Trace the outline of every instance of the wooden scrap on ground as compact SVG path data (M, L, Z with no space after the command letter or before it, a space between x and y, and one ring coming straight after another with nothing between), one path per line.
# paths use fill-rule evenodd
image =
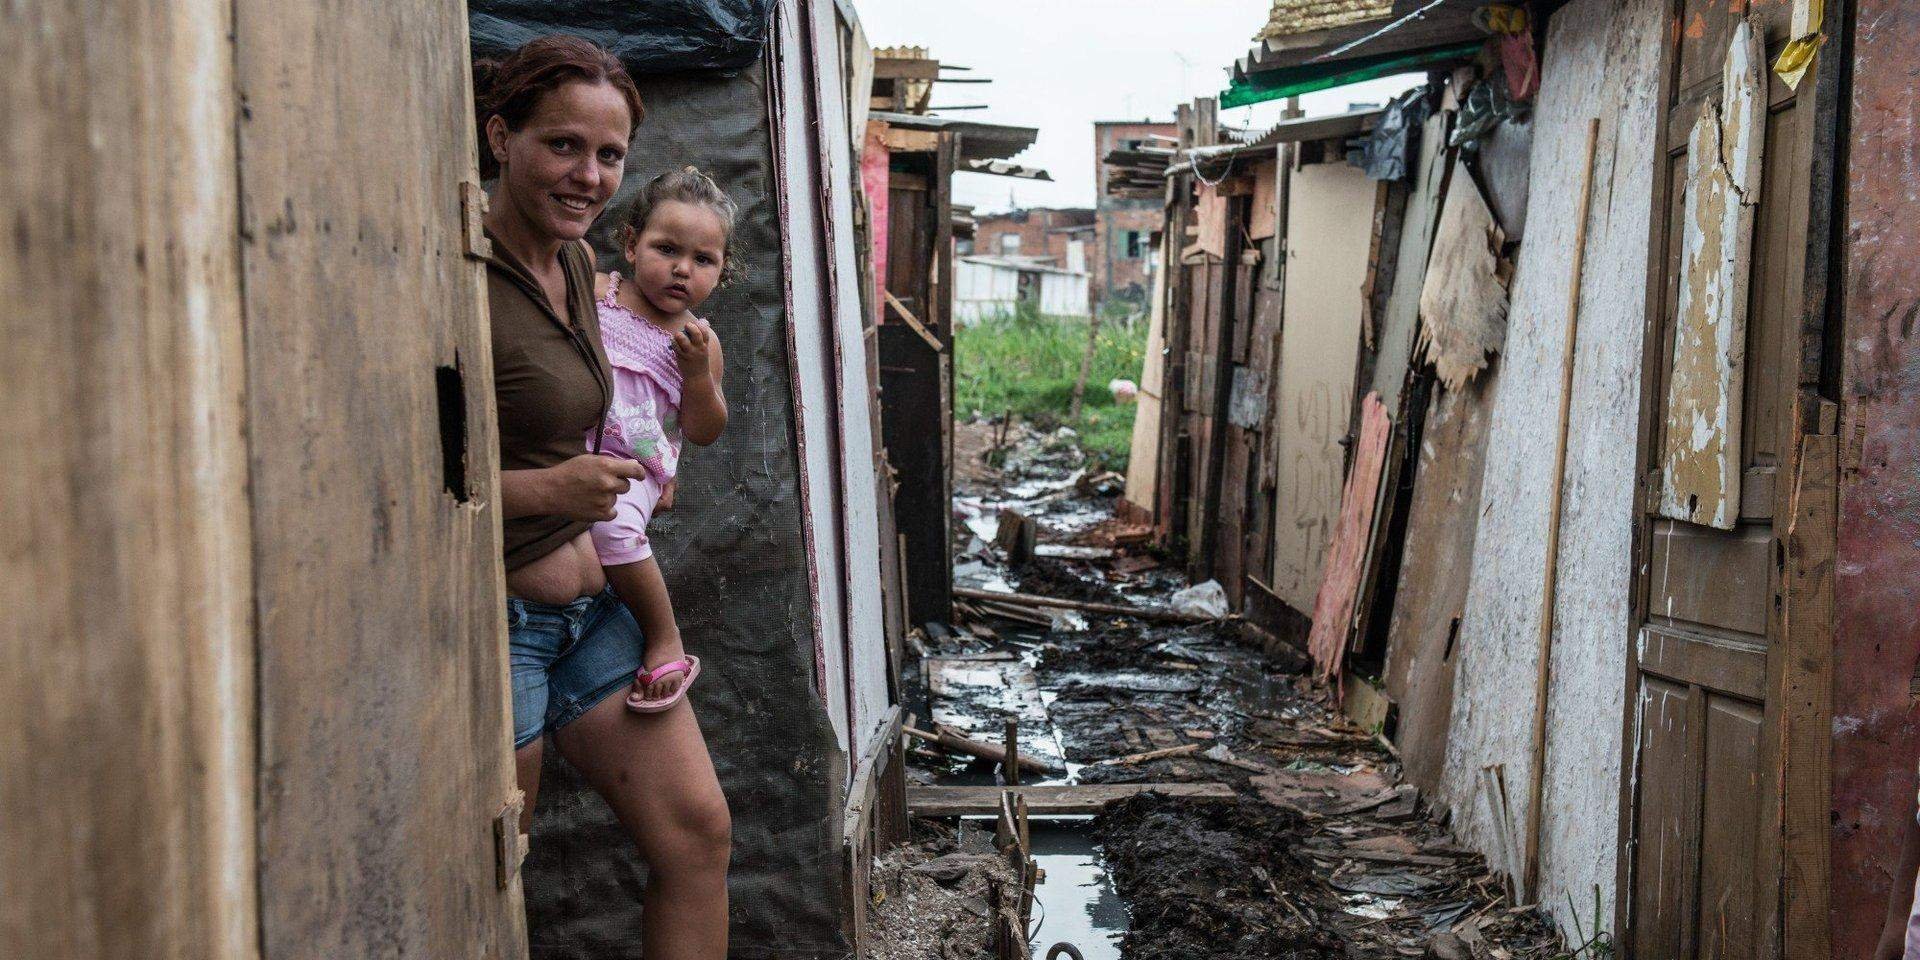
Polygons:
M1667 386L1659 515L1731 530L1739 518L1747 315L1755 210L1760 196L1767 103L1762 43L1747 20L1737 21L1724 63L1721 98L1702 102L1690 137L1684 194L1683 233L1671 375Z
M936 744L948 752L971 756L998 764L1006 764L1006 752L1002 746L970 739L948 728L937 726L935 731L926 731L911 725L903 727L903 734L913 738ZM1062 772L1063 768L1030 755L1022 755L1017 758L1019 769L1042 775Z
M1026 803L1029 814L1043 816L1097 814L1109 802L1151 792L1171 797L1232 800L1237 795L1231 786L1217 782L1183 783L1069 784L1026 786L1007 788L992 786L931 786L909 785L907 790L909 811L916 817L992 816L998 814L1002 793L1017 793Z
M1131 766L1150 761L1191 755L1200 752L1202 745L1195 743L1153 750L1098 761L1088 766Z
M953 591L954 596L964 599L1011 605L1022 605L1034 607L1067 609L1090 613L1157 621L1193 624L1215 622L1213 618L1176 612L1171 610L1039 596L1019 593L1005 593L957 587Z
M1458 389L1486 367L1488 357L1503 348L1507 329L1508 275L1500 256L1505 239L1480 191L1462 162L1456 160L1436 231L1420 302L1419 346L1449 389Z
M1029 562L1035 555L1038 530L1038 525L1015 509L1003 509L999 512L995 542L1007 555L1009 562L1017 565Z

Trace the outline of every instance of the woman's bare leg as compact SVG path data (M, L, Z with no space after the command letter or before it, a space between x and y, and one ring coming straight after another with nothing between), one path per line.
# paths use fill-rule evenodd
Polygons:
M522 835L530 832L540 780L544 739L537 738L530 743L515 750L515 765L517 785L524 795L524 806L519 818L518 830Z
M581 771L634 838L650 869L644 904L643 953L651 960L724 960L727 950L728 898L726 880L731 850L731 817L690 702L684 700L666 712L644 716L628 710L618 692L555 734L563 757Z

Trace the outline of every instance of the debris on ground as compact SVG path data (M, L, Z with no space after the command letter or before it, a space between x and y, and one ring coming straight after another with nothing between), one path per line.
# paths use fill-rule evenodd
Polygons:
M990 906L990 889L1012 890L1019 881L1005 859L993 849L991 833L965 828L960 835L932 821L915 821L915 838L875 859L871 875L867 956L872 960L995 960L995 908Z
M957 425L956 446L994 461L962 469L956 514L986 534L961 538L955 625L929 625L907 708L984 742L1017 701L1022 743L1074 771L1071 782L1086 784L1226 784L1233 799L1201 799L1146 792L1107 804L1092 830L1131 920L1106 956L1145 960L1455 956L1480 960L1572 957L1533 907L1516 908L1503 880L1478 855L1454 845L1431 805L1406 783L1392 750L1338 711L1331 691L1302 674L1303 659L1247 642L1245 622L1149 622L1130 608L1167 610L1187 583L1111 512L1111 499L1091 500L1077 489L1084 466L1034 433L979 423ZM992 786L1000 776L988 762L941 751L912 753L908 775L915 784ZM1083 554L1040 551L1016 565L991 541L1002 509L1016 510L1036 543L1098 547ZM1224 591L1213 583L1188 594L1190 608L1213 617L1227 612ZM946 890L935 906L951 913L952 890L937 881L955 870L951 862L902 880ZM1081 604L1071 619L1048 615L1015 592ZM990 944L984 902L977 904L974 936ZM967 956L926 940L925 957ZM915 865L953 852L923 849ZM919 914L917 903L893 907Z

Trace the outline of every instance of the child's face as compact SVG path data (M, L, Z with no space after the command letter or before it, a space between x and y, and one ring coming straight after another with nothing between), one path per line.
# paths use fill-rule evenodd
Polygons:
M727 237L726 227L718 212L704 205L669 200L655 207L644 229L629 244L625 252L634 269L633 283L644 298L668 318L699 306L712 292L720 280Z

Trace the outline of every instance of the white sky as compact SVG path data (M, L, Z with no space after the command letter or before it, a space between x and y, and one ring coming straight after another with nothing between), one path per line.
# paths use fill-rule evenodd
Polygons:
M1170 120L1175 104L1224 90L1232 63L1248 52L1269 8L1268 0L852 0L873 46L919 45L940 61L974 68L957 76L990 78L991 84L937 84L932 99L933 105L987 104L991 109L948 113L956 118L1039 128L1037 144L1016 159L1046 168L1056 181L1048 183L964 173L955 177L954 200L990 213L1016 206L1092 206L1094 199L1092 124L1095 120L1140 119ZM1302 103L1309 116L1341 111L1353 102L1382 103L1420 78L1388 78L1307 95ZM1279 101L1221 112L1223 124L1264 127L1278 119Z

